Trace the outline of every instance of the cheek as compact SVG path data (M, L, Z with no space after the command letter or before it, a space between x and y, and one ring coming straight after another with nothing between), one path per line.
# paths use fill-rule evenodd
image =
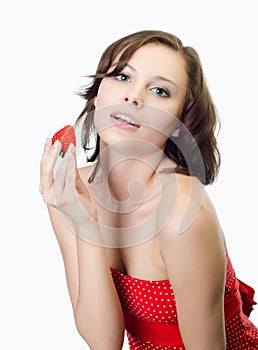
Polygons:
M165 137L169 137L173 131L174 131L178 124L178 118L170 111L163 110L156 108L152 106L149 106L145 107L145 111L146 110L144 115L141 121L142 121L149 131L152 131L152 133L156 133L164 135Z
M103 96L99 90L98 93L94 100L94 105L96 109L101 108L103 105L104 104L103 99L104 99Z
M97 96L96 95L95 102L95 107L97 108L101 108L110 105L115 104L117 99L116 97L116 93L110 84L106 83L108 82L103 81L100 85Z
M105 103L106 98L105 94L105 90L103 84L104 83L101 83L99 88L98 91L96 98L95 96L94 104L96 108L98 108L102 107Z
M181 99L177 101L174 103L173 104L168 110L169 113L177 118L180 118L181 115L184 107L185 101L184 97L183 99L182 97Z

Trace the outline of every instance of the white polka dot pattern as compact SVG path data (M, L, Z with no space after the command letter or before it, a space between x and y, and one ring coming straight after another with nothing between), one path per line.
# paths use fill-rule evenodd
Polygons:
M172 287L169 280L151 281L144 280L131 277L111 268L113 278L120 300L124 312L137 318L146 320L157 323L178 324L175 299ZM251 350L258 349L258 330L243 313L240 305L240 310L239 314L229 320L225 325L227 340L227 350ZM167 346L155 344L149 341L142 341L127 332L127 334L130 350L145 350L149 349L164 350L185 350L184 344ZM225 296L229 295L236 289L236 277L229 258L227 256L227 274L225 290Z

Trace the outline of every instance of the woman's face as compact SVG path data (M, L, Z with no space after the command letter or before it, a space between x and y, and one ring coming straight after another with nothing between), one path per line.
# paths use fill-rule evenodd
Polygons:
M176 135L178 128L180 115L184 105L186 96L188 79L185 67L185 63L181 54L166 46L161 44L151 43L141 47L132 55L124 69L116 76L103 78L99 88L98 93L95 99L95 127L103 143L109 144L128 139L137 139L152 143L156 147L164 149L168 137L172 134ZM118 60L115 59L109 71L113 70Z

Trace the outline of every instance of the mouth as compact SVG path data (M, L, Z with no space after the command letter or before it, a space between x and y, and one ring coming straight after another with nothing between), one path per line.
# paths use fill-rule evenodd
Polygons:
M115 114L113 115L112 113L111 117L117 120L122 122L123 123L131 125L137 128L140 128L140 124L132 118L127 115L121 114Z

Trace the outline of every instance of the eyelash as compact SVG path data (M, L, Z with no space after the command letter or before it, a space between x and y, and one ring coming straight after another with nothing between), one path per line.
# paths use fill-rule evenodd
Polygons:
M152 90L154 89L162 91L161 93L158 93L156 94L162 97L170 97L170 95L168 91L163 88L159 87L154 87L150 89Z
M116 75L116 78L121 81L126 81L130 79L129 76L123 73L120 73ZM126 77L126 80L120 78L125 77Z
M162 91L159 93L154 93L161 97L170 97L170 93L165 89L157 86L158 87L154 87L150 89L151 91L155 89ZM127 74L123 73L120 73L115 76L118 80L122 81L126 81L130 80L129 76ZM127 79L122 79L125 78Z

